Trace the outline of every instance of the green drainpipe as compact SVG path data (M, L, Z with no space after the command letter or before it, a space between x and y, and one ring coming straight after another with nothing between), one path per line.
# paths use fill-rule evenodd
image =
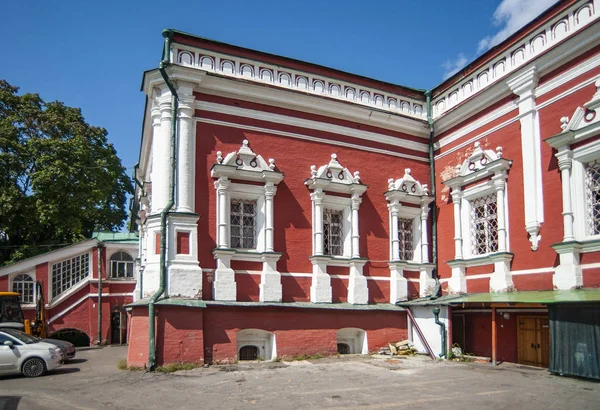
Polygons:
M438 281L437 268L437 252L438 246L437 235L437 215L436 192L435 164L434 159L434 127L432 115L431 96L431 90L425 91L427 112L427 119L429 126L430 133L429 134L429 152L430 174L430 192L433 197L432 216L432 261L435 265L435 271L434 278Z
M439 357L446 357L446 328L444 323L439 320L440 308L436 306L433 310L435 321L436 324L441 327L441 348L442 352L439 355Z
M178 96L174 86L165 69L170 65L170 51L172 34L172 30L164 30L162 33L164 40L163 58L159 65L159 70L163 78L171 93L171 130L170 134L171 152L171 176L169 197L169 201L163 209L160 215L161 219L160 238L160 281L158 290L151 297L149 303L149 343L148 366L150 371L154 371L156 367L155 334L155 302L162 296L165 291L166 279L166 249L167 219L171 208L174 204L176 161L176 145L177 119L176 115L178 110Z

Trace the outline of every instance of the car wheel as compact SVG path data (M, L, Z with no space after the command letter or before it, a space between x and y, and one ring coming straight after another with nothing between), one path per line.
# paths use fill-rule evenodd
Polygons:
M25 361L22 366L22 373L27 377L37 377L43 375L46 371L46 365L43 359L39 358L30 358Z

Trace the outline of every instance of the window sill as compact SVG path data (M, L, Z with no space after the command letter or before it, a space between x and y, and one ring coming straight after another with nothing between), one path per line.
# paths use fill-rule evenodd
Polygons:
M333 266L348 267L356 263L364 265L369 259L363 258L354 258L341 256L319 255L314 255L308 258L312 261L324 262L328 266Z
M218 248L213 250L213 255L217 258L229 255L231 258L231 260L239 261L254 262L264 262L266 259L278 261L283 253L273 252L263 252L248 250L225 248L220 249Z
M568 253L587 253L596 252L600 251L600 239L586 239L588 240L576 241L560 242L550 246L559 254Z
M389 261L387 265L394 266L410 271L413 270L417 271L424 268L434 268L436 264L430 263L421 263L414 261L398 260L393 261Z
M507 252L499 252L475 257L471 257L463 259L457 259L446 262L451 268L460 267L474 267L488 265L493 264L497 262L508 262L512 261L514 254Z

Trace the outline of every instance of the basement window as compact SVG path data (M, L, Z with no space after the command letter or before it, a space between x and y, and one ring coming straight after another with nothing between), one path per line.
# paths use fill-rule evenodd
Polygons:
M239 360L242 361L251 361L258 360L259 356L259 348L256 346L251 345L247 345L242 347L241 347L239 351Z

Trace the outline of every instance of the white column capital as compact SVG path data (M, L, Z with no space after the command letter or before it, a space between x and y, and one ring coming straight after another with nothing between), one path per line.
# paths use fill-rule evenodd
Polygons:
M531 66L531 67L512 78L507 81L507 84L513 93L517 94L521 98L523 99L531 97L535 98L533 92L537 86L539 81L539 76L537 70L535 66Z
M420 216L421 220L425 220L428 218L429 212L429 203L422 203L421 206L421 211Z
M274 197L277 191L277 187L271 182L267 182L265 185L265 195L268 197Z
M463 197L463 192L460 188L456 187L457 188L453 188L451 192L452 202L455 204L460 204L461 201Z
M398 216L401 206L401 205L398 200L394 200L388 204L388 209L392 216Z
M192 119L194 115L195 109L194 105L195 97L194 95L180 95L179 98L178 109L179 107L178 118Z
M231 182L227 177L221 177L214 182L215 189L219 191L226 190L229 186Z
M310 194L311 200L312 200L317 204L321 204L323 200L325 194L324 193L321 189L316 189Z

